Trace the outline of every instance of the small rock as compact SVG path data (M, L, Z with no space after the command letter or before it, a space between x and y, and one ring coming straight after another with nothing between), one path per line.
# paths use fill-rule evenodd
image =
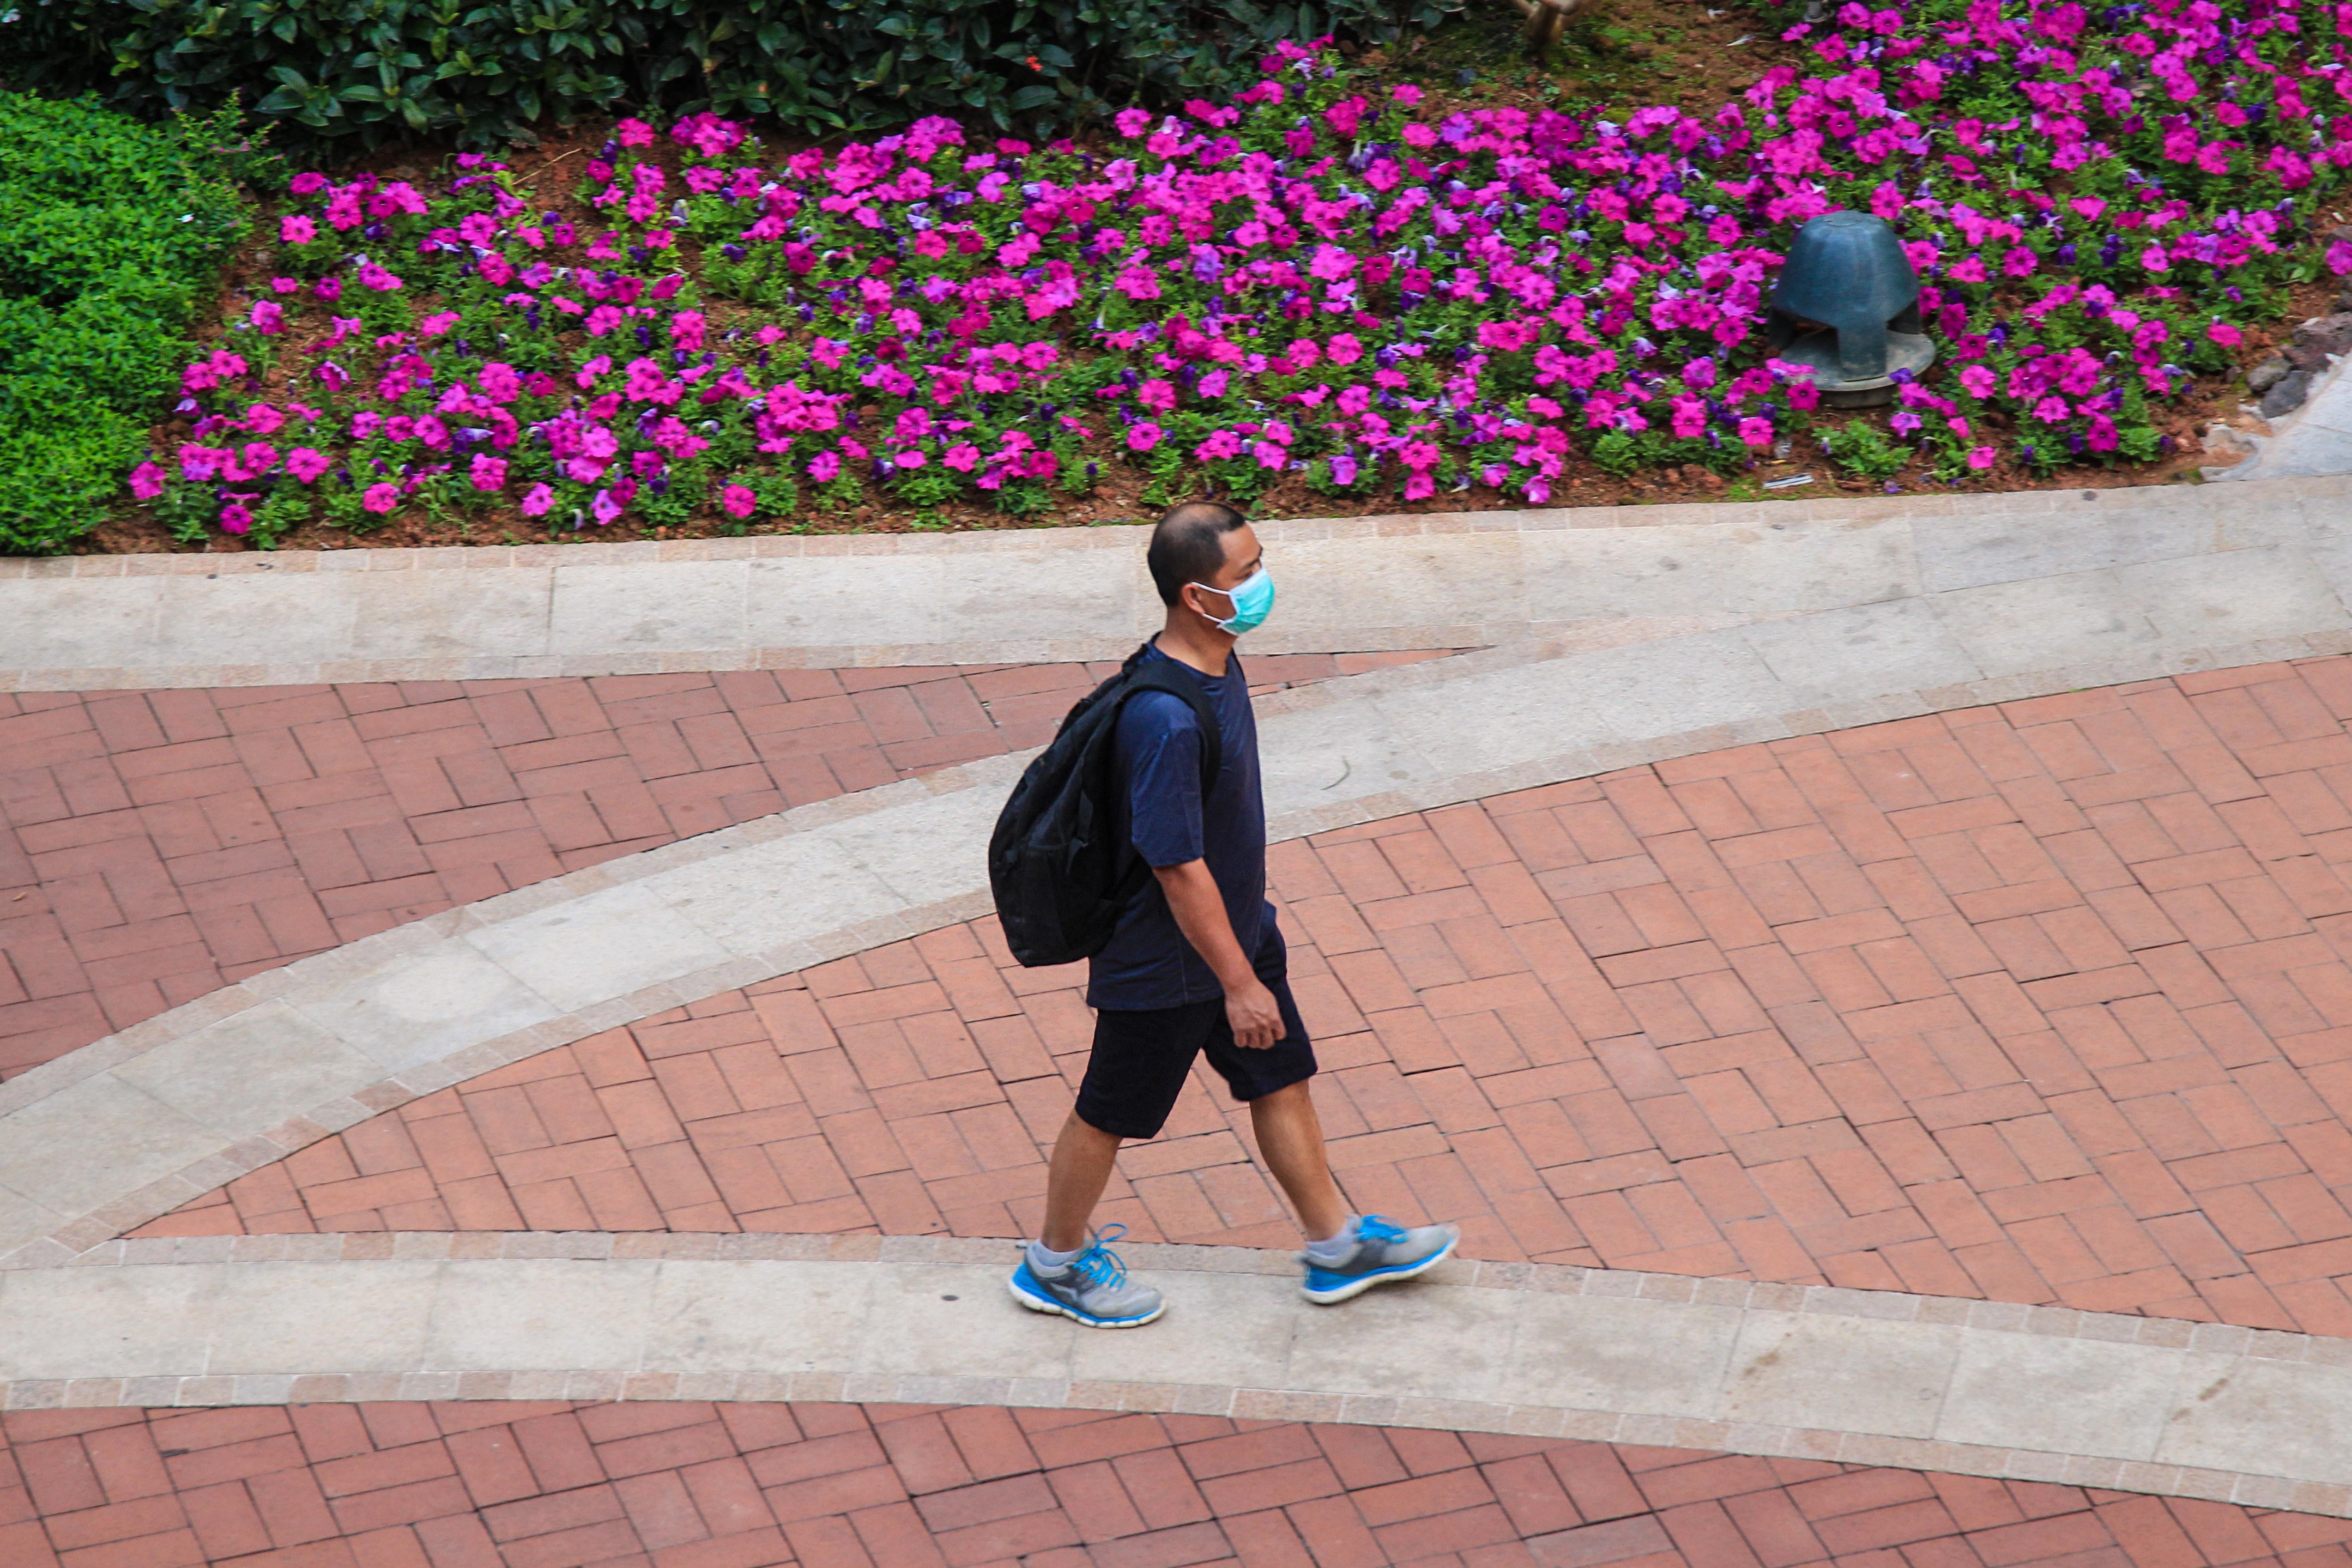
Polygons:
M2331 356L2352 350L2352 310L2339 310L2334 315L2317 315L2295 328L2295 353L2289 356L2302 369L2323 369Z
M2308 394L2313 375L2308 370L2297 369L2274 384L2263 396L2258 409L2263 418L2274 420L2301 406Z
M1726 487L1726 481L1721 475L1710 469L1701 468L1698 472L1698 481L1702 488L1711 492L1721 492Z
M2209 424L2200 440L2203 449L2208 455L2231 461L2242 460L2254 455L2259 449L2258 439L2249 433L2219 422Z
M2274 354L2257 364L2246 374L2249 390L2257 395L2265 393L2289 374L2294 368L2284 355Z

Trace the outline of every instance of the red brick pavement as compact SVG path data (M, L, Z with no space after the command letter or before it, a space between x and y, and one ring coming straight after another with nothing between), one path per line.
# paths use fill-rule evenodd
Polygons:
M2352 895L2337 868L2352 858L2352 658L2156 681L1722 752L1326 835L1275 853L1301 1002L1327 1069L1318 1096L1342 1182L1360 1207L1462 1221L1476 1255L1891 1289L2352 1334ZM379 1116L152 1225L142 1234L394 1227L843 1230L1025 1235L1037 1217L1045 1152L1082 1063L1090 1025L1071 973L1012 970L982 927L953 928L600 1036ZM1249 1147L1246 1123L1197 1077L1162 1140L1127 1150L1105 1214L1143 1237L1286 1245L1293 1237Z
M597 862L782 809L1042 741L1075 697L1110 667L1065 664L76 694L0 694L0 1079L249 974L399 923ZM1262 689L1435 656L1427 654L1268 657L1250 663Z
M18 1568L1140 1568L1230 1562L1259 1568L2188 1568L2228 1564L2352 1568L2352 1521L2074 1488L1675 1450L1426 1431L993 1408L730 1404L528 1404L487 1402L157 1411L10 1412L0 1417L0 1561Z

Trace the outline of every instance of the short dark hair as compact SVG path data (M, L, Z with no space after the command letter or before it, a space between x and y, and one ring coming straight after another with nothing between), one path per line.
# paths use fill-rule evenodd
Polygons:
M1246 525L1247 518L1232 507L1213 501L1194 500L1171 508L1156 524L1147 552L1147 565L1162 603L1172 606L1180 603L1181 589L1189 583L1206 581L1224 565L1223 535Z

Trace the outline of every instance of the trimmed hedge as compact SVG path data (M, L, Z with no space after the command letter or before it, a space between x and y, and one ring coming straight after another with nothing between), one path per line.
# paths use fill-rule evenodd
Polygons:
M1045 135L1118 103L1240 88L1255 79L1255 59L1276 41L1328 34L1381 43L1463 9L1461 0L18 0L0 13L0 81L51 92L106 91L113 103L140 111L215 108L237 94L253 111L321 141L354 140L369 147L400 135L449 135L465 146L506 146L537 120L628 109L775 119L810 133L887 130L929 113L977 114Z
M0 553L56 553L99 521L145 443L148 426L169 402L190 349L183 331L222 254L243 230L244 205L214 144L224 124L145 125L89 101L59 101L0 92Z

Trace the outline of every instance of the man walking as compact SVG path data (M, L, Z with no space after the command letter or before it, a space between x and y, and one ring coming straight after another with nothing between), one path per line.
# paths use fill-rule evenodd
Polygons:
M1265 831L1255 719L1234 644L1270 612L1275 595L1254 530L1229 506L1199 501L1173 508L1156 525L1146 557L1167 621L1142 658L1169 662L1199 685L1217 720L1222 764L1203 795L1202 731L1194 706L1171 692L1145 689L1128 698L1117 719L1113 797L1127 838L1153 873L1120 915L1111 942L1091 959L1087 1002L1098 1014L1088 1069L1052 1154L1044 1227L1010 1281L1022 1305L1105 1329L1148 1324L1165 1310L1160 1291L1129 1280L1117 1257L1087 1226L1123 1140L1156 1137L1174 1105L1196 1055L1202 1052L1250 1112L1260 1152L1293 1206L1306 1237L1304 1294L1320 1304L1344 1300L1376 1284L1414 1277L1444 1260L1458 1238L1452 1226L1403 1229L1376 1215L1350 1215L1331 1175L1308 1082L1318 1065L1287 984L1285 944L1265 896Z

